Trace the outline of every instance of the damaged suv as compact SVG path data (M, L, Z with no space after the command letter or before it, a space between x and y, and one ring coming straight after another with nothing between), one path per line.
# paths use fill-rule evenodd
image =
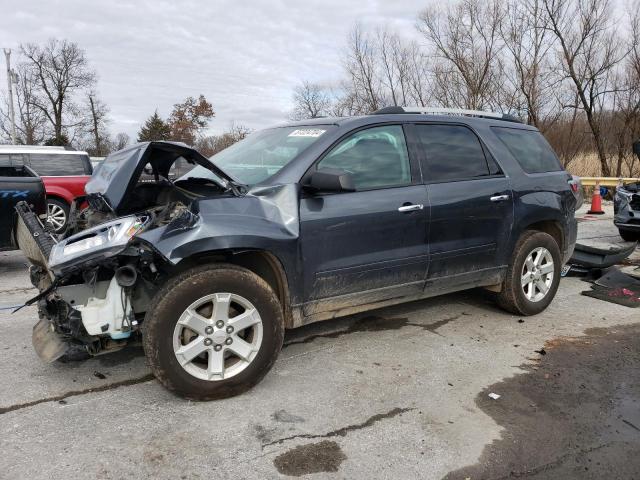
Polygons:
M38 303L40 322L34 327L33 344L44 361L109 353L140 337L153 372L164 386L189 399L214 399L237 394L256 384L271 368L281 348L285 329L318 321L477 286L492 290L500 306L519 315L534 315L547 307L557 291L562 264L570 257L577 236L574 215L577 193L572 177L566 173L538 130L495 113L439 110L435 116L397 107L362 117L318 119L262 130L208 159L180 143L156 142L139 144L107 156L86 186L86 199L80 199L72 209L68 231L56 239L24 204L19 205L19 244L31 262L30 277L41 293L29 303ZM196 166L182 177L171 176L177 161ZM77 207L86 200L88 208Z
M619 186L616 190L614 198L614 223L618 229L623 240L628 241L636 241L640 240L640 181Z

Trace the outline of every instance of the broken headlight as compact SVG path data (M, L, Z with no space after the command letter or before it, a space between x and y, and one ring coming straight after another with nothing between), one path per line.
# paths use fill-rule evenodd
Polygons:
M53 247L49 259L49 266L55 270L56 268L70 263L79 258L107 257L120 252L126 246L130 239L145 228L148 222L148 217L142 216L129 216L113 220L83 231L60 242Z

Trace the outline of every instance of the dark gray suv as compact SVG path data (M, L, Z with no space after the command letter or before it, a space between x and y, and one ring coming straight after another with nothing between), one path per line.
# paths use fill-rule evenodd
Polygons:
M52 247L42 239L47 235L24 210L22 227L30 230L35 245L22 247L32 262L31 277L42 293L36 298L42 318L34 330L34 346L46 361L115 351L140 334L154 375L169 389L191 399L213 399L237 394L253 386L268 372L280 350L285 329L389 305L479 286L493 291L500 306L518 315L533 315L547 308L557 291L562 264L570 257L576 238L575 211L577 186L537 129L495 113L439 110L437 116L395 107L364 117L315 119L260 131L209 159L182 144L159 142L139 144L108 156L86 186L88 208L73 210L69 231ZM181 178L171 180L169 173L176 160L198 165Z

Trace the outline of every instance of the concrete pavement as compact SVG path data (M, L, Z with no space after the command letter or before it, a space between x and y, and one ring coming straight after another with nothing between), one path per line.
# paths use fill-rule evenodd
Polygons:
M0 309L0 479L125 478L282 478L287 474L309 478L407 478L438 479L462 469L475 465L489 446L507 434L509 428L485 412L479 398L485 398L486 388L530 370L545 359L537 350L560 338L582 336L586 329L639 323L637 310L578 295L589 286L576 277L563 279L555 301L542 315L521 319L498 310L484 291L470 291L383 309L366 314L305 327L288 333L281 356L263 382L243 396L215 402L192 403L173 396L151 378L139 347L80 363L45 365L39 361L30 344L31 327L36 321L35 307L28 307L15 314ZM32 294L20 252L0 253L0 307L21 303ZM581 235L617 235L609 219L581 221ZM503 402L515 393L506 387L497 401Z

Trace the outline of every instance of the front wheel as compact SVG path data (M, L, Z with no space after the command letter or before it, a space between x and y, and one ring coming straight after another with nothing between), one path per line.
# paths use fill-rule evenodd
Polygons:
M536 231L526 231L516 244L504 282L502 291L497 295L497 301L500 307L514 314L530 316L540 313L551 303L557 291L560 279L561 261L560 249L554 238L547 233Z
M159 291L145 317L143 335L143 345L153 373L166 388L188 399L209 400L230 397L244 392L259 382L274 364L282 345L284 330L282 308L274 292L263 279L246 269L231 265L209 265L188 270L170 281Z

